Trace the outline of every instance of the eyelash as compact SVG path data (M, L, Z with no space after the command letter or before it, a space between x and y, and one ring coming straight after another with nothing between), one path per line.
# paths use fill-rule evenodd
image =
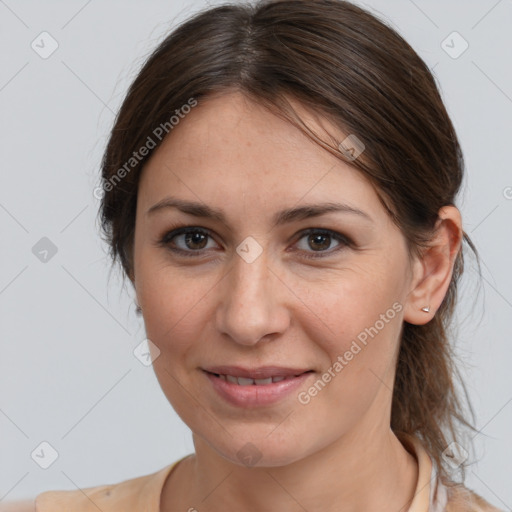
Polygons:
M171 247L171 240L180 235L195 233L199 233L207 236L213 238L210 231L203 228L190 226L173 229L168 231L158 240L157 245L165 248L175 253L180 254L186 257L198 257L204 249L193 251L186 251L175 247ZM353 247L353 242L347 237L335 231L319 228L310 228L300 232L300 235L296 243L305 237L311 234L329 236L341 243L337 248L326 251L319 251L306 254L303 257L307 259L315 259L328 257L346 247Z

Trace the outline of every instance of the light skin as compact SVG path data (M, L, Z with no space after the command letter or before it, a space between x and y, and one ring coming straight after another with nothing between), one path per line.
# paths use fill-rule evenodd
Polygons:
M202 100L173 130L146 164L139 183L132 278L148 336L161 353L152 363L164 394L193 434L195 454L179 464L166 481L161 498L161 512L196 509L200 512L235 510L261 512L266 510L345 512L405 510L414 495L418 473L417 463L390 429L391 399L401 323L422 325L431 320L446 294L461 241L462 225L459 211L450 205L442 208L431 248L419 259L409 260L405 240L380 203L374 189L358 171L311 141L297 128L236 91ZM302 389L306 391L351 345L359 333L372 326L398 302L402 307L307 405L299 403L295 392L274 405L247 410L224 402L199 368L211 365L310 367L315 373ZM345 203L371 217L337 211L272 227L273 216L282 210L327 202ZM174 208L163 208L148 214L149 208L169 196L221 210L228 225L215 218L197 217ZM335 125L294 103L302 118L319 134L332 133L341 141L346 136ZM206 237L178 235L163 246L157 243L170 230L184 225L208 231ZM262 253L249 264L235 250L249 236L260 245ZM239 459L236 453L250 441L262 457L250 468ZM330 230L352 241L346 244L332 235L302 234L308 228ZM171 247L183 249L190 257L172 252ZM420 310L430 304L430 314Z

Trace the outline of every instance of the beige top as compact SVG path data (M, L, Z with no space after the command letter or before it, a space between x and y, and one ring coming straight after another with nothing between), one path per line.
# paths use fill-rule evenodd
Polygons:
M35 508L36 512L107 512L160 512L160 499L165 481L175 467L190 454L152 474L126 480L116 484L98 486L75 490L45 491L36 497ZM419 440L411 436L401 436L401 441L405 447L417 460L419 469L415 495L407 512L503 512L490 504L478 495L460 484L454 487L446 487L438 477L435 465Z

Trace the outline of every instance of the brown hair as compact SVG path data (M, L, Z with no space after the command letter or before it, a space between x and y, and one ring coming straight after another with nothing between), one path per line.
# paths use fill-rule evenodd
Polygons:
M282 0L258 2L254 4L226 4L204 10L176 28L149 57L131 86L117 116L102 162L103 197L101 204L101 225L113 262L120 260L125 276L133 277L132 257L138 184L141 171L151 152L127 169L126 162L151 139L157 147L161 141L156 135L155 128L169 125L170 116L191 100L231 90L239 90L298 126L311 138L342 160L348 161L366 177L375 189L383 205L406 239L410 255L419 255L430 239L439 209L445 205L453 205L463 178L463 157L456 134L430 70L405 40L393 29L366 11L348 2L336 0ZM455 387L454 376L459 377L474 422L474 413L464 384L457 369L448 331L456 303L458 281L464 269L463 250L456 257L451 283L441 305L430 322L421 326L403 323L392 403L391 428L398 436L404 433L419 437L436 463L445 483L454 482L453 472L443 459L442 453L451 441L460 440L460 427L474 429L464 416L464 410ZM344 133L356 135L365 144L365 151L355 160L348 159L333 136L330 145L322 140L301 121L288 102L290 98L333 121ZM462 240L479 256L469 236L464 231ZM122 179L113 179L123 167Z

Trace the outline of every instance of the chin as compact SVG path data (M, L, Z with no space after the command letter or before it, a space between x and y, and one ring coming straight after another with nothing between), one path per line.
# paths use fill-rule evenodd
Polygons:
M212 449L219 455L227 461L238 466L250 468L253 467L278 467L290 465L302 459L315 450L313 446L308 450L303 443L291 440L284 430L282 433L285 440L277 438L272 439L268 437L268 430L258 436L245 435L243 439L235 435L232 437L228 435L222 442L217 442L211 438L207 439L203 438Z

